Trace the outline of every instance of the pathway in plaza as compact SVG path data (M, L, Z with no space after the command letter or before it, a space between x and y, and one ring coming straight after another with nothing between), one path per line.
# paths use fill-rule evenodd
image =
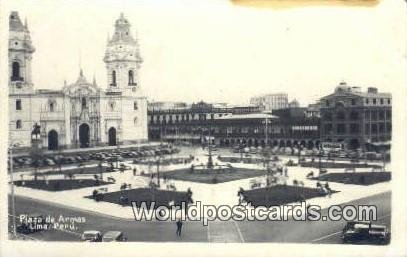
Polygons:
M89 196L95 188L84 188L68 191L54 192L32 189L25 187L15 187L16 194L36 199L47 199L47 201L101 213L109 213L110 215L122 218L133 219L133 213L131 207L123 207L116 204L105 202L96 202L91 199L84 198L84 196ZM237 192L241 186L246 190L250 189L250 182L253 178L238 180L216 184L209 184L186 181L172 180L178 191L185 191L191 187L193 194L193 199L207 205L212 205L216 206L225 205L232 206L238 203ZM334 204L338 204L374 194L390 190L390 183L386 182L368 186L362 186L338 183L330 183L331 188L341 192L334 194L331 198L325 197L318 197L308 200L307 203L312 204L317 204L324 208ZM149 178L144 176L134 176L132 170L122 172L105 173L104 178L111 177L115 179L116 183L99 187L97 188L105 188L109 192L119 191L122 183L130 183L132 188L145 187L149 184ZM317 169L297 167L289 167L289 177L288 184L292 184L293 179L303 181L305 186L314 188L317 181L305 179L305 175L312 169L317 174ZM149 172L155 173L155 166L149 168L146 166L134 165L140 173L141 170ZM237 167L242 167L261 168L261 165L236 163L238 164L232 164ZM166 167L162 167L163 174L169 169L187 167L184 165L174 165L170 168ZM47 178L63 178L63 175L54 175ZM200 159L204 159L204 152L198 152ZM166 185L162 182L162 188L166 190ZM133 166L130 161L126 161L127 165ZM357 171L364 171L369 169L358 169ZM81 174L76 177L81 179ZM338 170L343 172L343 168ZM288 159L284 157L285 161Z

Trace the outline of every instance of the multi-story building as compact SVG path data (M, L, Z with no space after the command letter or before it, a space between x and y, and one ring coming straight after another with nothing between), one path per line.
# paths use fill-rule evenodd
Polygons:
M362 92L359 87L350 87L345 82L341 82L335 89L334 93L321 98L320 102L321 122L321 141L338 142L344 144L345 148L356 149L365 149L368 143L391 141L392 121L392 97L390 93L382 93L378 92L377 88L369 87L367 92Z
M268 94L251 98L250 100L250 104L252 104L256 106L262 106L266 111L270 111L275 110L288 108L289 106L288 98L288 94L284 93L278 93L274 94Z
M234 109L224 106L217 106L205 103L201 101L201 102L183 106L166 104L166 105L171 107L166 109L162 108L151 108L148 110L149 132L149 139L154 140L181 141L187 141L193 143L201 143L204 137L208 133L206 132L208 121L232 113ZM150 107L156 107L156 104L150 104Z
M216 107L213 105L201 102L186 108L180 108L164 110L149 110L149 136L151 140L182 141L186 141L199 144L204 143L210 140L214 143L223 146L230 146L240 144L251 146L271 145L290 146L302 144L303 146L312 147L319 144L319 117L306 117L305 112L305 108L288 108L274 111L273 114L268 113L264 113L262 108L250 106Z
M305 108L287 108L273 111L272 114L268 113L259 113L241 114L227 115L214 120L211 125L213 129L210 135L213 135L214 143L224 146L229 146L238 144L242 144L248 146L270 146L291 147L300 145L304 147L311 148L317 147L320 143L319 138L319 118L308 118L305 114Z
M35 50L31 41L28 27L22 23L17 12L11 12L9 19L9 114L9 140L14 144L27 147L31 146L31 138L33 127L40 127L40 134L42 147L46 147L50 150L55 150L62 147L87 147L106 144L111 145L126 142L136 142L147 140L147 100L141 93L139 81L139 71L141 60L139 53L138 41L132 37L128 20L122 15L115 21L115 31L113 37L109 39L104 59L108 77L108 85L106 91L100 88L94 79L92 83L88 82L81 69L79 76L75 82L71 84L64 83L61 90L35 89L31 75L31 65L33 54Z

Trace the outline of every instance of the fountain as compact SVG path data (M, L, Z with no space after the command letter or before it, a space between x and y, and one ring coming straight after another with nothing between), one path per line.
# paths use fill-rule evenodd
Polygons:
M233 167L230 163L224 164L222 164L214 163L213 158L211 142L210 130L209 128L208 147L208 154L207 152L208 158L206 164L200 164L196 165L192 164L191 167L191 172L198 171L201 173L212 174L210 173L216 174L221 173L225 171L233 171Z

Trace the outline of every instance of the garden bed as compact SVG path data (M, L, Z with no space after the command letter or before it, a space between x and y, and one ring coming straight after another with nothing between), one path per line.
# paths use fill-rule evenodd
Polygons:
M108 202L125 206L131 206L131 202L134 201L139 208L141 204L144 201L149 208L151 202L155 202L155 208L159 206L165 206L169 207L171 202L177 206L181 206L182 202L185 202L185 206L188 201L188 197L187 192L182 192L166 190L147 188L138 188L134 189L126 190L104 193L99 195L98 201ZM85 197L88 198L93 199L93 195ZM127 199L124 203L123 196Z
M244 192L246 199L246 201L255 207L262 206L268 207L273 206L277 206L297 202L304 201L311 198L325 196L325 195L320 193L322 192L316 188L311 188L298 186L282 185L276 185L270 187L248 190ZM332 191L333 194L339 191Z
M78 189L88 187L92 187L110 184L112 184L111 182L107 182L98 180L90 179L54 179L50 180L21 180L13 182L17 186L25 187L42 190L49 191L60 191Z
M391 172L353 172L349 173L330 173L324 174L312 179L324 181L343 183L345 184L366 185L370 185L383 182L390 181L391 179Z

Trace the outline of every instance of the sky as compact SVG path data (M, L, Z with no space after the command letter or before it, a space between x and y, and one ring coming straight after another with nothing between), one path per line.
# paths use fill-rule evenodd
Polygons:
M47 88L60 89L65 81L72 84L78 77L80 66L90 82L94 75L100 87L106 88L107 75L103 60L108 34L112 35L115 21L122 11L130 22L133 35L139 38L141 55L144 60L140 71L141 85L146 96L151 100L196 102L202 100L210 102L225 102L233 104L247 104L251 96L269 93L287 92L290 99L297 99L301 105L312 103L322 96L330 94L342 80L353 86L360 86L364 90L369 86L379 87L379 91L391 92L405 85L405 43L406 34L405 23L405 5L402 1L386 0L373 7L318 6L297 8L251 8L236 6L227 1L185 1L129 1L105 0L93 1L71 0L67 1L51 0L14 0L6 3L6 11L14 10L19 12L21 19L27 19L33 43L36 49L32 66L35 88Z

